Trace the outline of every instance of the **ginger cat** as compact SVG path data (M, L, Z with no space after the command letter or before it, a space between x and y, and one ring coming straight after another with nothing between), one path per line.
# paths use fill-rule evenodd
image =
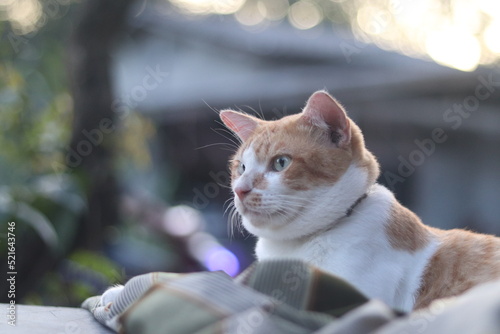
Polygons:
M389 190L375 182L379 174L379 165L375 158L365 147L361 130L346 114L340 104L325 91L318 91L311 96L302 112L274 121L265 121L236 111L226 110L220 112L221 121L241 140L241 145L231 161L232 185L235 206L242 219L243 227L258 238L255 252L258 260L290 257L300 259L345 279L370 298L377 298L394 308L404 311L425 307L434 299L458 295L477 284L500 278L500 238L458 230L444 231L424 225L415 214L400 204Z

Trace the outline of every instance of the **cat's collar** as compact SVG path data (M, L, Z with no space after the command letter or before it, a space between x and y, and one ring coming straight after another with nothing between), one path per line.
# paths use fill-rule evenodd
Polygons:
M304 237L308 238L312 238L329 230L333 228L337 225L337 223L341 221L341 220L350 216L351 216L354 211L354 210L362 201L368 197L368 195L369 191L361 196L346 210L345 214L332 224L327 226L324 228L314 232Z
M358 206L368 195L369 194L365 193L360 197L347 209L345 213L345 217L349 217L353 212L356 206Z

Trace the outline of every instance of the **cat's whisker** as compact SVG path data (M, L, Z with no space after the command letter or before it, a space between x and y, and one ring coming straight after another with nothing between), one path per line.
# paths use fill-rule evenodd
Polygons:
M225 205L229 204L234 203L234 198L229 198L224 201L224 205Z
M233 144L227 143L211 143L213 144L209 144L195 148L197 150L203 149L216 146L227 146L230 148L222 147L222 149L233 151L235 147Z
M230 222L229 224L230 234L230 238L233 239L235 235L235 227L240 233L240 228L239 217L237 213L236 208L233 208L231 214Z
M292 199L288 198L278 197L276 198L268 201L268 203L276 205L276 204L280 205L284 207L288 206L301 207L307 205L316 203L312 200L301 198Z
M314 199L307 198L306 196L302 195L302 196L290 194L277 194L273 193L272 195L274 198L287 199L297 200L304 201L314 202Z
M216 129L212 129L214 132L220 135L231 142L234 146L235 150L236 151L242 143L241 139L239 137L235 137L233 133L228 130L224 128L218 128Z
M224 217L227 213L228 217L228 234L232 239L233 235L233 214L236 209L234 203L234 201L231 197L224 202L223 207L226 207L223 213Z
M264 112L262 108L261 102L259 99L259 111L258 116L259 114L260 118L264 120L265 118Z
M204 99L202 99L203 103L212 111L214 112L218 115L219 115L219 111L215 108L210 106Z
M223 214L226 215L231 208L235 207L234 201L231 197L224 202L223 207L227 207L224 210Z
M260 119L264 119L264 114L261 112L260 112L254 108L249 105L245 105L241 106L252 111L253 114L257 115ZM241 108L238 110L244 111ZM260 110L262 111L261 107Z
M243 235L245 231L241 223L240 215L232 199L231 199L227 201L226 202L228 206L228 207L225 211L226 213L229 209L228 227L228 231L229 235L230 238L234 238L236 228L237 232Z
M295 204L309 204L314 203L314 200L312 200L304 198L296 198L284 197L280 197L276 196L276 197L270 200L278 203Z
M238 226L239 226L238 222L237 217L235 214L235 209L233 209L231 215L230 222L228 226L230 234L230 236L229 234L230 239L233 239L235 235L235 229L238 230Z

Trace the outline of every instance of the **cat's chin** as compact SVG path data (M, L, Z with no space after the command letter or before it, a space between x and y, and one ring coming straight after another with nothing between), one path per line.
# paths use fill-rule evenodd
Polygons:
M236 207L242 219L242 223L245 229L251 234L260 238L263 238L277 240L289 240L303 237L309 234L315 230L317 224L301 224L301 220L303 220L303 210L280 210L269 212L267 211L254 209L243 204L239 201L235 200ZM307 226L305 229L303 225Z
M282 237L288 240L286 231L287 227L294 218L291 216L285 216L281 213L270 214L253 212L253 214L248 211L245 215L242 215L242 221L243 225L248 232L255 236L260 237L275 239L282 239Z
M254 226L258 228L262 227L265 228L273 228L279 227L285 225L289 221L294 218L292 214L288 211L280 210L271 212L263 210L256 209L243 204L237 200L235 202L238 213L242 216L244 222L248 222L244 225Z
M244 209L243 212L239 211L245 221L250 225L257 227L277 227L285 225L289 218L285 213L281 212L271 213L256 211L249 209Z

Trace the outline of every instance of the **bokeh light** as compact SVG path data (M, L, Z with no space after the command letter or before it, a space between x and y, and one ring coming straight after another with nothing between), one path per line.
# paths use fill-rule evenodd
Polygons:
M305 0L302 0L297 2L290 6L289 13L289 20L292 26L296 27L295 28L303 30L310 29L318 25L323 19L323 15L320 8L313 2Z
M43 17L43 12L41 3L37 0L0 0L0 19L10 21L13 30L16 34L23 35L30 33L37 30Z
M472 71L482 64L487 64L499 59L495 54L500 47L498 40L498 31L493 18L499 15L500 6L498 1L484 0L480 1L462 0L451 0L447 2L432 0L411 1L377 0L368 2L359 0L344 4L350 8L349 13L356 13L356 20L351 20L352 28L357 36L363 40L373 43L383 48L394 50L404 54L426 58L430 58L440 64L464 71Z
M216 271L221 270L227 273L228 275L233 276L238 275L240 267L237 257L228 249L221 247L216 248L210 249L206 255L205 264L209 271Z
M478 40L472 35L466 32L454 31L445 31L432 34L428 37L426 46L428 54L438 63L464 71L471 71L475 69L480 61L481 49Z
M247 2L235 15L238 22L245 26L255 26L260 24L264 22L265 18L265 7L261 6L256 2Z
M191 235L197 231L200 230L203 225L203 219L200 213L196 210L187 206L181 205L170 208L165 212L163 222L163 226L166 232L173 236L182 237L186 237Z
M223 15L232 14L238 11L245 2L245 0L171 0L172 3L186 12L192 14L221 14Z
M288 13L289 4L288 0L283 0L265 1L261 0L257 2L257 6L260 12L267 20L272 21L277 21L282 19L286 17Z
M226 272L229 276L234 276L238 274L240 269L240 264L238 259L235 254L223 246L211 235L205 232L197 232L189 237L187 241L188 249L192 256L205 266L208 270L213 271L221 270Z
M498 63L500 55L500 0L450 0L445 2L437 0L350 0L301 0L297 1L279 0L214 1L206 0L171 0L172 3L190 13L209 14L233 13L238 22L247 27L265 27L271 22L286 19L295 29L306 30L314 28L326 20L334 21L333 17L343 17L344 22L348 22L355 37L365 42L372 43L384 49L396 51L409 56L431 59L443 65L465 71L472 71L480 65ZM338 14L332 16L332 11Z
M497 19L491 23L486 29L483 36L486 45L490 51L496 54L500 54L500 19Z

